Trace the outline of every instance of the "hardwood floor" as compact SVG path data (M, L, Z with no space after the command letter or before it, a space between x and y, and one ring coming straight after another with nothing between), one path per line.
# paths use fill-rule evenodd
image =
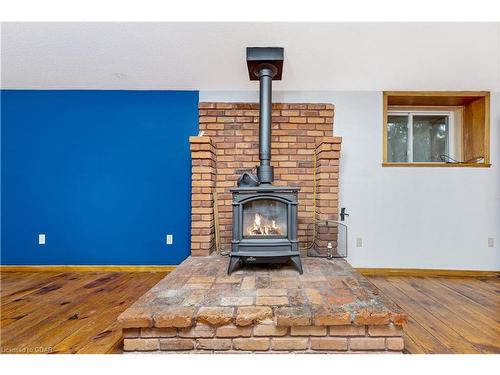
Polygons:
M500 278L489 278L479 279L475 278L415 277L386 277L372 276L368 279L409 314L409 322L405 328L405 343L407 351L412 353L500 353Z
M53 273L3 272L1 276L1 316L0 347L2 353L45 350L54 353L101 353L120 352L121 333L116 324L116 317L162 278L166 273L90 272ZM500 353L500 278L479 279L475 278L390 277L372 276L367 278L386 295L402 307L411 317L405 329L405 341L408 353Z
M3 272L1 276L1 306L0 347L2 353L30 351L43 351L53 353L107 353L119 351L121 344L121 332L116 323L116 317L162 278L166 273L75 272L67 273L51 273Z

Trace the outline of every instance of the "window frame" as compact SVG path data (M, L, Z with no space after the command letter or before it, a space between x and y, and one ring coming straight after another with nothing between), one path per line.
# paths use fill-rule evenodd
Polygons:
M448 167L487 168L491 167L490 158L490 91L382 91L382 158L381 163L382 167ZM461 143L461 155L458 163L422 162L388 162L387 141L387 112L396 109L415 110L419 109L446 110L455 111L455 121L459 122L460 134L455 135ZM472 161L474 156L482 156L482 161ZM468 162L463 160L472 160Z
M455 115L454 111L446 110L405 109L389 109L387 112L387 118L390 116L400 116L404 115L408 116L408 130L407 153L407 162L398 162L396 163L426 164L430 163L435 164L445 164L445 161L439 161L431 162L427 161L423 162L413 161L414 154L413 151L413 118L415 115L420 116L448 116L448 156L455 159L457 156L455 152L455 139L456 125L454 115ZM388 148L388 144L386 141L387 149L387 153L389 152ZM385 131L389 131L387 125Z

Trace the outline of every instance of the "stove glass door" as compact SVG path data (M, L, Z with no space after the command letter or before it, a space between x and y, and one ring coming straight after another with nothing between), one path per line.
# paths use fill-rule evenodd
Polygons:
M268 238L272 237L283 238L287 238L287 225L288 221L287 214L287 204L273 199L258 199L245 203L243 206L243 236L246 238Z

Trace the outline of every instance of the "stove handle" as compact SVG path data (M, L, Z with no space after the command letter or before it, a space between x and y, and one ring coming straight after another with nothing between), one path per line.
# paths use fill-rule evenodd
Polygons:
M340 220L343 221L345 220L345 216L349 216L349 214L345 212L346 208L344 207L341 208L340 216Z

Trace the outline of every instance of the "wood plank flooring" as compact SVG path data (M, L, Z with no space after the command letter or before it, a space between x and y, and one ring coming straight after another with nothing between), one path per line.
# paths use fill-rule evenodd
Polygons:
M45 351L55 353L106 353L119 352L121 345L121 333L116 324L116 317L162 278L166 273L98 272L35 273L21 272L3 272L1 278L0 353ZM371 276L367 278L409 314L410 320L405 329L405 341L408 353L500 353L500 278L468 278Z
M410 318L409 324L405 328L405 341L407 352L413 353L500 353L500 278L489 278L479 279L475 278L415 277L392 277L371 276L367 278L382 291L381 292L394 301L408 313Z
M58 273L41 272L37 273L17 272L3 272L1 276L1 304L0 343L1 353L26 352L73 353L107 353L119 351L121 344L121 332L116 323L117 316L165 276L165 273L78 272Z

